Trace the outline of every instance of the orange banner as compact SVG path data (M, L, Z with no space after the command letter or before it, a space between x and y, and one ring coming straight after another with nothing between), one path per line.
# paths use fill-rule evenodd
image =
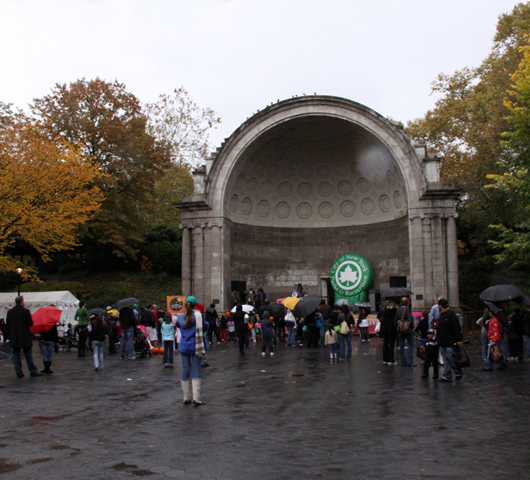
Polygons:
M167 312L174 314L180 313L184 313L185 309L185 301L186 297L184 296L168 296L167 299Z

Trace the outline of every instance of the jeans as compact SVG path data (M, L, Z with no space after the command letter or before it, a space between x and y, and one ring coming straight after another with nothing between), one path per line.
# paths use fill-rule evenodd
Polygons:
M336 354L337 348L337 344L329 344L328 346L330 355L332 355Z
M452 369L456 376L463 374L462 368L456 366L455 360L456 356L457 348L455 347L444 347L446 348L440 346L439 349L440 352L444 361L444 370L442 376L450 381L452 378Z
M109 336L109 354L115 354L116 352L116 347L117 337L113 336Z
M105 340L101 341L93 340L94 360L94 366L99 368L103 368L104 366Z
M344 335L339 333L340 349L340 359L344 360L346 355L346 344L348 348L347 359L351 359L352 353L352 335L351 330L348 334Z
M133 345L134 331L134 327L130 327L122 331L122 335L120 343L120 352L119 354L120 358L124 358L125 346L125 342L127 342L128 354L128 358L133 358Z
M191 371L193 379L199 379L200 377L201 361L201 357L196 355L189 355L181 353L182 363L183 367L182 380L185 381L190 379L190 369Z
M48 341L40 340L40 342L39 343L42 349L43 362L52 362L52 356L55 345L56 344L52 341Z
M400 351L401 366L409 365L413 365L414 345L414 336L413 332L405 335L398 333L398 339ZM408 344L408 350L407 357L405 360L405 355L404 351L405 347L405 340Z
M482 327L481 334L481 347L482 357L484 361L487 359L488 355L488 342L489 344L488 337L488 333L487 329L483 328Z
M173 363L173 350L174 344L173 340L164 340L164 348L163 363L172 365Z
M503 369L507 367L506 359L507 355L506 348L503 338L496 343L498 344L500 348L502 353L502 357L499 363L499 368ZM492 369L492 363L489 356L489 351L485 362L484 368L490 370Z
M286 323L288 327L288 335L287 344L290 345L295 345L296 343L295 328L295 322L291 321L287 321Z
M323 320L320 329L320 343L323 344L325 343L325 335L328 329L329 320Z
M271 334L263 333L262 340L262 353L266 353L267 346L269 346L269 351L272 353L274 351L273 344L273 335Z
M38 372L38 368L34 365L33 360L32 351L31 347L29 348L25 348L23 349L29 371L32 376ZM20 348L13 348L13 361L17 377L23 376L21 359L20 354Z

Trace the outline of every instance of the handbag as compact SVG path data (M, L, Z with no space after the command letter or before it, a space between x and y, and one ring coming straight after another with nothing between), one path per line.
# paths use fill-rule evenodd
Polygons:
M340 329L340 333L344 335L346 335L351 332L347 322L344 320L341 324Z
M469 357L466 351L463 346L459 346L456 351L455 360L456 366L462 368L467 368L471 366L470 358Z
M375 333L379 333L381 328L381 323L378 319L374 329Z
M403 335L407 335L411 333L411 328L410 323L407 319L406 321L405 318L406 308L403 309L402 317L398 322L397 329L398 333L399 333Z
M496 343L492 343L489 348L489 356L490 360L494 362L498 362L502 359L503 355L499 345Z

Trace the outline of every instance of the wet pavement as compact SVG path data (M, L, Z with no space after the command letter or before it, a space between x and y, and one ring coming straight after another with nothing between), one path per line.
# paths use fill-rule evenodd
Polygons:
M92 358L78 358L75 352L54 354L53 375L36 378L27 377L17 380L11 362L0 361L1 434L0 443L0 478L27 479L114 479L134 477L198 479L403 479L502 479L529 478L528 444L530 429L530 362L512 363L506 371L483 372L478 346L470 345L471 366L460 383L447 384L420 378L422 369L383 365L380 339L364 344L354 341L353 361L331 364L326 348L277 347L275 357L257 355L260 347L252 346L244 357L239 356L235 342L213 346L208 352L209 367L203 369L202 399L206 403L198 408L181 404L180 383L181 365L177 354L175 369L163 369L160 356L130 361L107 355L105 370L94 372ZM36 344L33 353L38 366L43 364Z

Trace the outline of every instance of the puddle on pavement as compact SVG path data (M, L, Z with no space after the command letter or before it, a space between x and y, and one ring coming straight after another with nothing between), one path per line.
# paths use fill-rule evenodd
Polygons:
M138 469L137 465L125 464L126 463L121 463L113 466L114 469L121 473L124 473L128 475L141 476L145 476L152 475L155 473L149 470Z
M15 464L10 462L6 459L0 458L0 474L11 472L16 470L21 467L20 466L19 464Z

